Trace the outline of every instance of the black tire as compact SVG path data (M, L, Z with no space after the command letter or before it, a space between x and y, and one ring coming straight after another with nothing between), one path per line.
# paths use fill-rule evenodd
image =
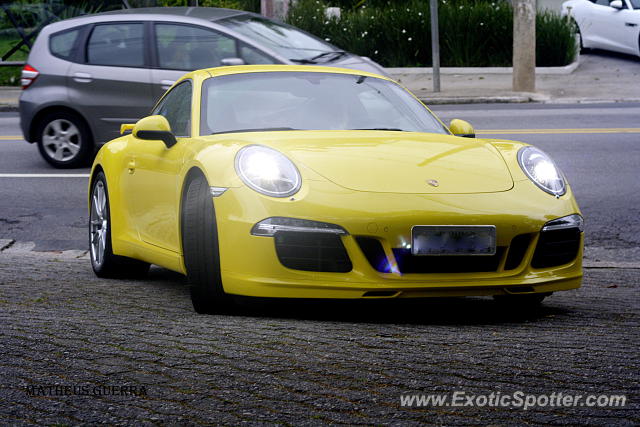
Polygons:
M90 257L93 270L98 277L109 278L142 278L148 271L151 264L122 256L113 255L111 240L111 229L110 210L107 183L103 172L98 172L92 184L90 196L89 233ZM104 201L101 206L97 200L101 200L99 195L102 190L104 197Z
M576 34L578 35L579 39L579 45L580 53L588 53L592 50L589 48L584 47L582 36L580 29L576 21L572 19L572 22L575 28Z
M87 166L93 153L94 146L90 130L84 121L78 115L63 111L50 113L44 116L37 125L36 132L36 138L39 151L42 157L51 165L57 168L75 168Z
M506 308L515 309L530 309L539 307L545 298L551 294L545 293L538 293L536 294L510 295L496 295L493 297L496 302L497 303Z
M183 253L189 283L192 303L195 311L201 314L209 314L226 312L234 305L230 296L224 292L220 271L220 262L215 211L209 185L203 177L199 176L194 178L187 183L183 207L181 224Z

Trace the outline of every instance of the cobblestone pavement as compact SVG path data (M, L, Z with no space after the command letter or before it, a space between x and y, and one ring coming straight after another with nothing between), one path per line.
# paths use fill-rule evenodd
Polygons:
M349 303L271 303L242 308L232 315L201 316L193 312L183 277L157 268L143 281L102 280L93 276L88 260L26 252L0 255L0 424L267 424L315 425L329 423L362 424L471 424L636 425L640 424L639 345L640 269L587 269L583 289L554 295L535 313L502 312L492 300L479 298L359 304ZM626 394L626 408L545 408L447 407L407 408L400 405L401 394L448 393L456 391L479 395L493 392L539 394Z

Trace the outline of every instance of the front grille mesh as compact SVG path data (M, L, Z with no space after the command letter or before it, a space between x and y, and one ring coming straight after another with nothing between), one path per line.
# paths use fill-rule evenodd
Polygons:
M508 247L497 247L495 256L413 256L410 249L393 247L392 251L399 272L404 274L494 272L499 271L501 259L505 258L504 271L513 270L521 266L534 235L530 234L522 234L514 237ZM297 270L323 272L350 272L353 268L352 263L339 235L324 233L302 232L287 232L279 231L274 237L277 256L284 267ZM547 268L559 266L574 261L580 249L581 232L577 229L565 229L541 232L531 263L532 268ZM381 273L390 273L392 261L385 254L382 243L376 238L361 236L355 236L356 241L372 268Z
M580 248L581 232L576 228L564 229L541 232L532 261L532 267L537 268L546 268L558 266L569 263L576 259Z
M334 234L307 232L287 232L279 231L274 236L277 255L282 265L288 268L298 270L322 272L348 272L352 270L352 264L340 237Z
M522 234L514 237L512 240L508 250L507 257L504 268L506 270L511 270L515 269L520 266L528 248L531 242L532 238L531 234Z
M490 256L418 256L412 255L410 249L398 248L394 248L393 252L397 262L399 271L406 274L413 273L457 273L480 272L493 272L497 271L506 247L496 247L496 255Z
M361 237L356 237L356 240L371 266L376 270L380 272L387 273L391 272L391 268L388 260L381 243L378 239L359 236Z

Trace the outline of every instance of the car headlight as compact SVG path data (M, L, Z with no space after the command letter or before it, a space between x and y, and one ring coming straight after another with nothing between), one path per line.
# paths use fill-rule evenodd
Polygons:
M540 188L548 193L558 197L566 194L566 183L562 173L548 155L536 148L531 146L527 146L520 149L518 153L518 161L525 174Z
M299 190L301 183L301 178L299 172L291 160L276 150L264 146L256 145L251 145L243 148L237 153L235 165L237 173L246 185L263 194L274 197L287 197L293 195Z

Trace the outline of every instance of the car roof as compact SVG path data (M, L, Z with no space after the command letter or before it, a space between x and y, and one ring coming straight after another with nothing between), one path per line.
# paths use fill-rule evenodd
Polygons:
M47 33L58 31L58 30L71 28L75 26L104 21L117 21L121 19L128 20L158 20L165 21L174 18L178 21L197 23L199 21L214 22L231 17L250 16L262 16L251 12L231 9L206 7L151 7L147 8L135 8L118 10L78 16L49 24L46 28Z
M150 7L146 8L134 8L111 11L94 14L91 16L118 15L124 15L128 17L133 17L133 15L158 15L181 16L202 19L209 21L215 21L233 16L248 15L256 15L253 13L239 10L223 8L205 7Z

